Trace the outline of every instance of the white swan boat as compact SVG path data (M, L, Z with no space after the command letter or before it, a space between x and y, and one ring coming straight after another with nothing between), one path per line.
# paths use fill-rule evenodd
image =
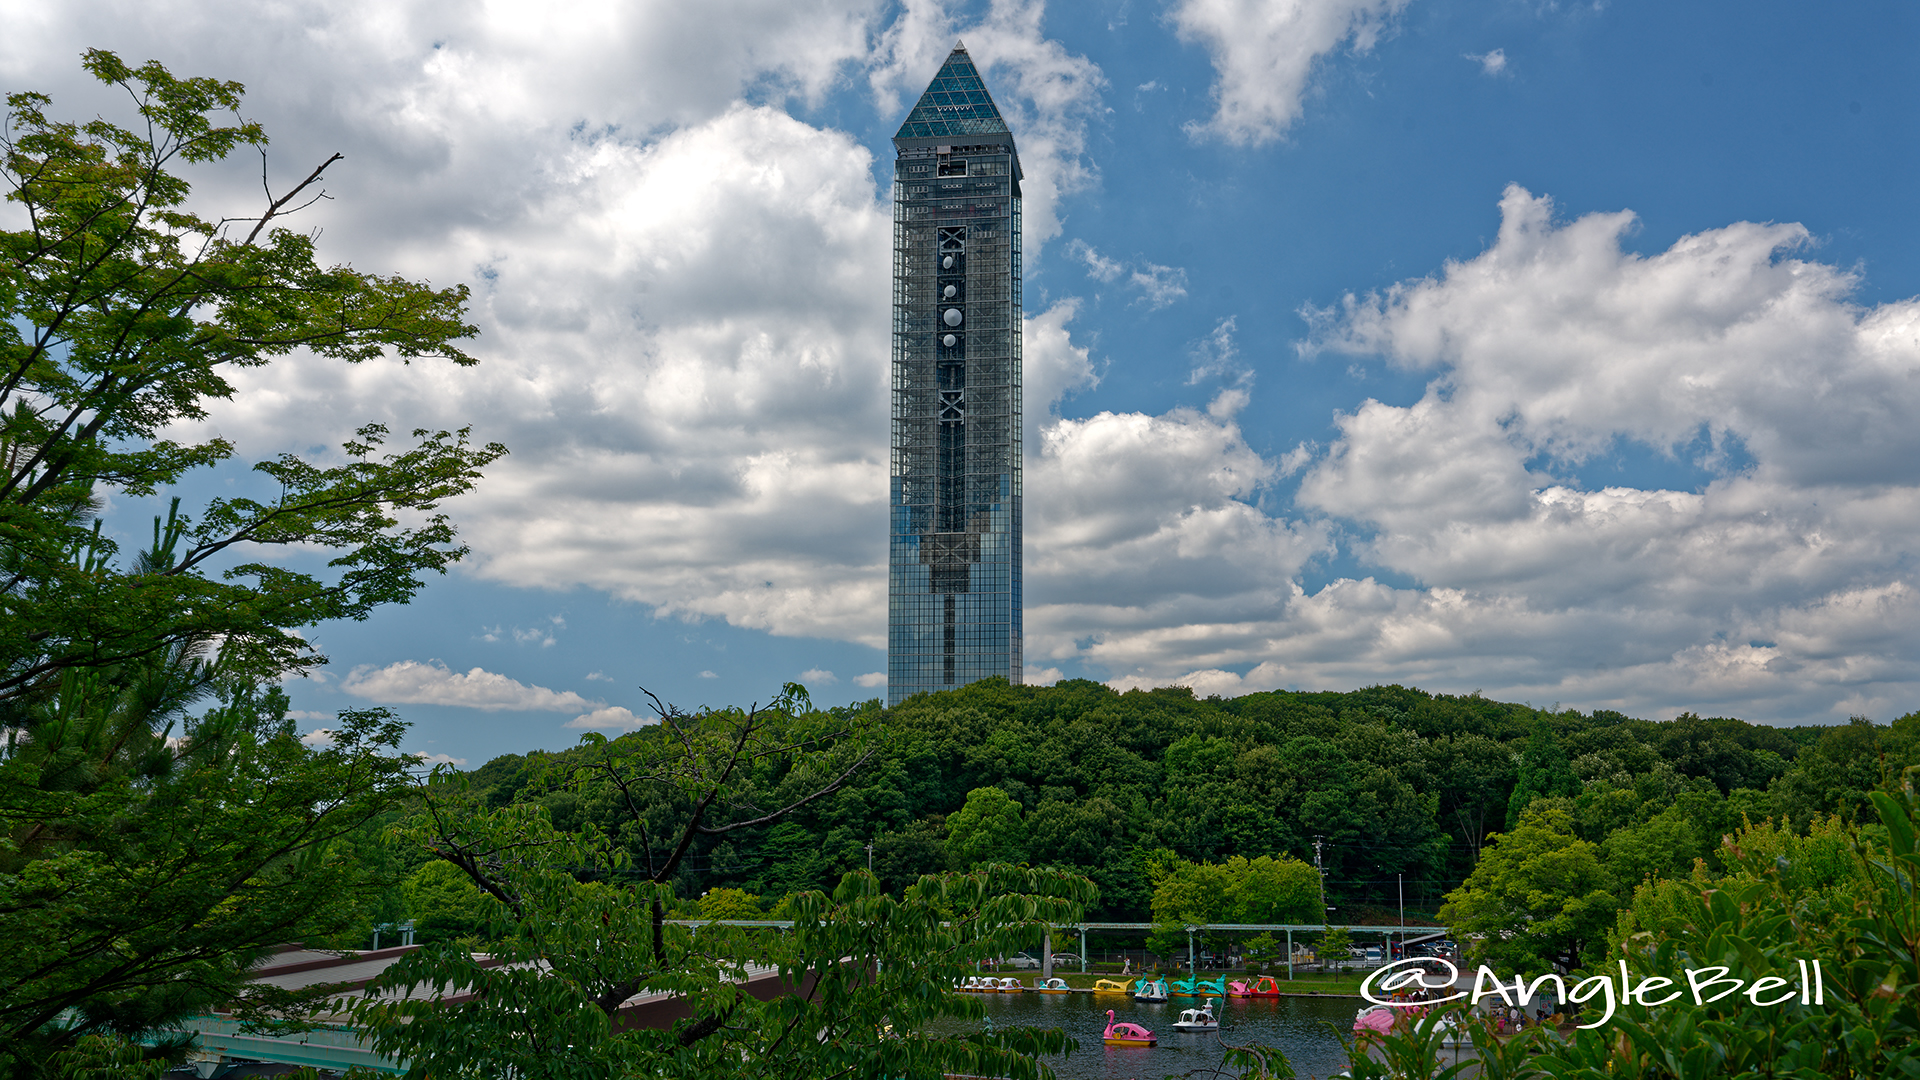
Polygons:
M1202 1006L1196 1009L1189 1009L1181 1011L1180 1018L1171 1025L1175 1030L1185 1032L1203 1032L1218 1031L1219 1021L1213 1011L1214 998L1208 998Z

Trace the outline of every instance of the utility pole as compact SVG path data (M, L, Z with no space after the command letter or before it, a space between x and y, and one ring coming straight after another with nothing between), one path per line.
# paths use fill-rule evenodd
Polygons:
M873 841L870 841L864 845L867 856L867 869L870 874L872 871L872 862L874 847Z
M1320 880L1321 901L1324 913L1327 909L1324 870L1322 864L1322 848L1324 837L1317 834L1314 838L1315 867Z

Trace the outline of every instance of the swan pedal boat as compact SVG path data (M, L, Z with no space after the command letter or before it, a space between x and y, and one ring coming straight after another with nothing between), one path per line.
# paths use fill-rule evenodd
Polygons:
M1283 995L1276 981L1272 976L1261 976L1251 981L1229 983L1227 990L1229 996L1246 998L1257 997L1278 997Z
M1158 1042L1151 1031L1133 1023L1116 1021L1114 1010L1108 1010L1109 1022L1103 1034L1103 1042L1109 1046L1134 1047L1154 1047Z
M1135 980L1128 980L1124 982L1107 979L1097 979L1092 987L1094 994L1108 994L1112 993L1123 994L1130 993Z
M1134 1000L1144 1002L1166 1002L1169 996L1167 985L1164 979L1157 979L1152 981L1142 980L1133 993Z
M1357 1010L1352 1031L1356 1034L1374 1033L1385 1034L1392 1029L1398 1016L1398 1010L1386 1005L1374 1005Z
M964 981L956 985L955 989L961 992L978 993L984 993L997 992L997 982L994 978L976 975L967 977Z
M1053 977L1044 980L1036 978L1032 988L1034 992L1046 994L1063 994L1071 992L1071 988L1063 978Z
M1177 1030L1184 1032L1199 1032L1218 1031L1219 1021L1213 1011L1213 998L1209 998L1200 1008L1183 1010L1179 1019L1171 1025Z
M1448 1014L1437 1018L1425 1015L1420 1016L1415 1020L1414 1031L1418 1034L1425 1034L1429 1024L1437 1024L1441 1035L1441 1045L1448 1048L1471 1045L1471 1039L1459 1024L1457 1014Z
M1173 996L1202 997L1212 996L1217 997L1227 996L1227 989L1224 975L1211 980L1203 980L1193 977L1177 981L1173 985Z
M1449 1014L1435 1019L1424 1007L1398 1008L1382 1005L1375 1005L1357 1011L1353 1030L1356 1034L1369 1031L1384 1033L1392 1029L1401 1014L1408 1014L1412 1020L1413 1030L1416 1034L1426 1034L1430 1025L1437 1024L1441 1046L1450 1048L1471 1045L1470 1036L1459 1026L1457 1014Z
M1021 993L1026 989L1017 977L1004 977L997 980L996 991L1002 993Z

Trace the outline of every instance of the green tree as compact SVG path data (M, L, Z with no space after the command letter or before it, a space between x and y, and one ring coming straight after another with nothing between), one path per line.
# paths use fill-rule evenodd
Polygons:
M1263 856L1252 859L1234 855L1222 863L1194 863L1163 852L1149 862L1154 884L1152 911L1155 927L1148 946L1158 952L1185 951L1185 927L1218 923L1319 923L1325 916L1319 902L1319 878L1314 868L1294 858Z
M749 920L766 918L766 914L760 903L760 897L741 889L720 887L709 890L700 897L697 905L700 918L722 920Z
M926 874L939 872L947 867L945 817L931 816L913 820L901 829L881 833L874 840L874 866L883 885L891 894L896 894Z
M1229 880L1227 917L1221 921L1244 923L1309 923L1322 921L1325 915L1319 899L1319 875L1308 863L1289 857L1260 856L1251 860L1233 855L1225 864Z
M170 516L158 562L119 564L94 515L106 494L148 495L234 453L224 438L184 444L161 436L169 425L205 417L205 402L233 394L225 373L301 349L347 361L434 356L472 363L452 342L474 331L461 320L467 292L318 264L312 235L279 227L280 219L313 197L326 165L252 217L213 221L185 211L189 184L172 170L218 161L240 147L265 148L266 136L254 122L215 123L214 114L237 112L243 88L234 83L175 78L156 62L132 70L110 53L93 50L84 57L88 72L130 93L138 116L130 126L52 120L45 94L12 93L0 146L8 194L26 228L0 232L0 558L0 700L48 697L66 670L109 668L181 645L219 640L223 672L268 680L324 661L293 628L329 619L362 619L380 603L405 601L419 588L421 571L441 572L464 553L438 503L468 489L502 446L470 447L465 433L419 433L415 448L383 456L386 428L369 424L345 445L347 464L323 469L290 454L254 466L279 488L273 499L215 498L197 516ZM324 578L263 559L215 569L243 551L312 545L337 552Z
M950 863L955 869L969 870L994 862L1017 863L1025 860L1027 843L1027 827L1018 804L1002 788L982 787L969 792L965 805L947 818L948 835L946 847Z
M819 837L798 822L789 820L780 822L772 827L758 846L758 851L766 866L750 879L750 886L774 895L779 895L813 888L820 882L827 866Z
M1902 775L1906 768L1920 764L1920 712L1910 712L1894 720L1880 741L1882 749L1886 753L1889 770L1893 775Z
M1716 967L1747 985L1764 976L1795 987L1804 965L1821 964L1825 1003L1804 1003L1793 993L1764 1006L1738 992L1696 1005L1686 996L1657 1008L1627 1001L1606 1028L1584 1031L1540 1060L1550 1076L1582 1079L1625 1076L1665 1076L1692 1079L1775 1076L1861 1080L1920 1075L1920 908L1913 885L1920 879L1920 798L1909 778L1866 797L1880 822L1864 829L1837 816L1821 818L1805 837L1770 823L1744 828L1722 845L1729 873L1642 884L1621 921L1608 967L1620 962L1641 978Z
M1718 847L1724 824L1724 801L1711 789L1706 792L1684 792L1683 799L1640 823L1622 826L1610 833L1601 845L1605 865L1624 902L1636 885L1647 878L1685 876L1698 860L1711 856Z
M1219 921L1227 909L1231 881L1226 868L1220 864L1190 862L1176 857L1169 851L1162 850L1149 860L1149 874L1154 884L1152 904L1153 929L1147 940L1147 947L1156 953L1181 956L1183 964L1188 950L1188 927Z
M0 764L0 932L11 942L0 964L0 1069L31 1077L89 1036L133 1037L218 1005L258 1018L264 1009L283 1011L298 1002L244 981L247 970L273 948L290 941L353 938L390 883L369 873L350 841L381 819L409 787L412 760L396 752L402 726L381 710L341 714L329 748L304 747L284 717L285 697L232 689L225 704L183 724L179 739L169 742L168 731L194 697L190 667L165 688L148 681L109 705L95 697L112 669L71 670L62 681L69 693L49 715L27 715L25 738L10 742Z
M1778 812L1803 830L1815 816L1836 810L1850 817L1871 816L1869 793L1892 775L1880 744L1883 730L1864 717L1852 717L1847 724L1826 728L1813 746L1799 753L1792 767L1770 784L1769 793Z
M1682 774L1704 778L1714 783L1724 795L1738 788L1765 789L1774 778L1786 772L1795 748L1787 735L1772 727L1750 725L1734 718L1703 719L1688 711L1661 727L1657 740L1662 757Z
M1350 932L1343 927L1334 927L1323 934L1315 947L1316 956L1323 969L1330 963L1338 967L1352 960L1351 952L1353 945Z
M376 986L397 994L370 998L357 1014L383 1052L409 1060L412 1076L465 1075L475 1061L528 1078L616 1075L887 1076L930 1079L949 1073L1038 1076L1032 1056L1066 1047L1058 1032L1002 1031L992 1035L944 1036L928 1033L928 1024L946 1016L978 1021L984 1007L950 988L981 960L1031 946L1043 925L1077 922L1094 893L1089 882L1075 875L994 865L972 874L922 878L894 900L863 870L846 874L831 897L810 889L788 896L777 909L796 921L785 935L708 924L695 931L670 922L685 856L701 840L749 834L832 797L875 752L866 714L834 715L807 710L804 690L790 683L771 708L685 714L663 707L662 723L613 741L589 734L582 754L556 757L547 779L615 809L571 834L559 832L540 801L487 810L480 796L449 784L431 787L413 838L468 875L489 899L488 954L507 963L488 967L459 945L429 945L393 966ZM638 993L673 992L691 1013L669 1030L633 1028L618 1021L621 1005ZM761 1001L744 991L748 963L771 964L796 992Z
M1461 886L1449 893L1440 916L1461 940L1474 940L1477 954L1503 971L1538 971L1549 966L1571 971L1597 952L1619 906L1597 846L1574 835L1569 800L1539 799L1528 805L1514 831L1493 836L1478 865Z
M1469 869L1477 860L1488 832L1501 824L1516 771L1509 754L1497 741L1486 736L1468 733L1430 740L1426 747L1426 768L1438 788L1440 816L1449 828L1457 829L1470 854Z
M1199 863L1164 857L1155 863L1154 921L1187 924L1220 923L1305 923L1322 921L1318 874L1309 864L1287 857L1260 856L1252 859L1234 855L1222 863Z
M486 967L463 948L431 945L407 956L381 976L358 1016L381 1051L410 1061L409 1077L472 1075L473 1063L533 1080L582 1076L731 1077L886 1077L932 1080L951 1074L1046 1077L1036 1057L1072 1046L1059 1032L1007 1027L979 1033L986 1007L975 997L950 990L984 959L1031 947L1042 923L1071 924L1092 897L1090 882L1061 872L996 866L971 875L926 876L899 900L886 896L866 871L850 872L831 896L811 890L791 898L792 931L772 936L747 928L702 926L696 939L685 927L654 924L645 914L662 886L582 883L569 863L599 852L540 829L537 812L517 820L499 819L519 841L537 841L506 879L515 903L501 906L489 953L507 964ZM694 1015L666 1030L623 1026L616 1019L619 1004L634 993L662 991L683 997ZM808 990L758 1000L744 989L749 963L773 965L787 985ZM928 1028L955 1019L973 1034L941 1034Z
M1547 716L1543 714L1535 716L1531 735L1517 763L1515 784L1507 805L1506 826L1511 833L1521 819L1523 812L1535 799L1577 796L1580 792L1581 786Z
M421 942L468 937L482 932L489 912L485 897L462 872L449 864L437 860L420 865L401 885L409 915L416 923L417 939Z
M120 1041L224 1001L253 1016L279 999L241 976L270 946L351 937L392 892L386 860L363 860L367 833L392 814L413 763L396 750L404 726L382 711L343 713L328 747L303 747L287 720L285 695L259 688L325 660L294 630L325 619L364 618L381 603L402 602L464 552L438 504L469 489L501 446L471 447L465 432L416 432L413 447L386 453L387 429L369 424L345 444L345 464L325 469L290 454L254 466L279 492L270 499L220 498L186 514L176 499L147 549L125 559L96 516L108 496L146 496L233 455L228 441L175 442L164 432L234 393L227 374L300 350L353 363L382 355L473 362L452 343L473 331L463 320L467 292L319 264L313 234L282 228L287 216L317 197L327 163L251 216L214 220L189 212L183 167L210 167L237 149L265 150L265 132L239 115L239 84L174 76L156 62L131 69L111 53L87 52L85 70L129 95L131 120L58 121L45 94L11 93L0 135L0 167L19 228L0 231L0 729L0 930L13 943L0 963L0 1054L21 1072L59 1071L68 1052L114 1056ZM247 552L316 549L332 557L320 574ZM219 704L196 718L192 710L212 694Z

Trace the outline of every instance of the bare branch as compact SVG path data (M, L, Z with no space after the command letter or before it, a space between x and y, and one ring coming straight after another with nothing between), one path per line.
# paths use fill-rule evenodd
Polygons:
M694 826L703 835L722 835L740 829L769 823L819 798L837 791L853 774L873 757L876 751L870 747L850 764L829 784L780 809L771 812L754 819L732 823L719 827Z
M280 199L272 201L264 214L259 218L243 244L251 245L268 223L281 213L286 204L307 188L318 181L329 166L345 156L337 151L323 162L304 180ZM271 191L267 184L267 167L266 154L262 149L262 182L268 198L272 199ZM301 209L320 198L326 197L324 191L294 210Z

